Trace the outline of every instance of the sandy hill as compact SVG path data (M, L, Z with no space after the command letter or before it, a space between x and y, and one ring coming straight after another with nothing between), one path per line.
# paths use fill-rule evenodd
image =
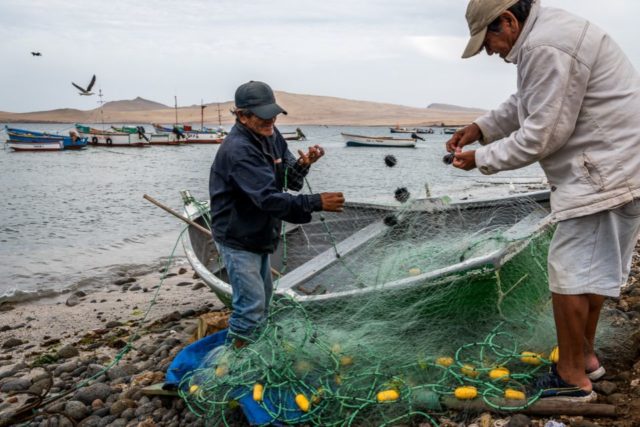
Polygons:
M451 111L466 112L482 114L486 111L485 110L469 107L465 107L456 105L439 103L432 103L426 108L430 109L446 111Z
M429 108L420 108L384 103L352 100L334 97L297 94L277 91L276 96L279 104L285 108L289 114L278 118L279 124L322 125L365 125L404 126L457 125L468 123L482 114L482 110L433 103ZM0 122L28 122L95 123L103 120L109 123L174 123L176 112L174 108L138 97L132 100L114 101L107 103L103 106L102 116L99 108L85 111L73 109L63 109L26 113L0 112ZM230 112L234 105L230 100L222 103L209 103L204 111L204 123L218 123L218 105L223 124L231 124L234 119ZM178 121L186 123L199 123L201 118L201 109L199 105L178 108Z
M137 97L132 100L128 100L114 101L106 102L103 107L104 110L123 111L133 112L138 111L156 110L160 110L170 108L169 106L153 101L147 100L141 97Z

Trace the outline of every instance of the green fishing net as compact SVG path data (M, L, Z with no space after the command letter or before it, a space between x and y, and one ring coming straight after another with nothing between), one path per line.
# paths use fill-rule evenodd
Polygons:
M437 425L437 417L451 401L482 400L486 405L507 410L529 405L539 397L526 392L526 384L548 364L555 337L547 280L546 259L553 228L547 220L548 206L523 196L491 202L452 204L446 199L417 200L399 197L399 203L385 205L360 203L348 205L342 213L316 213L311 224L284 226L278 251L272 256L276 292L267 322L244 348L222 347L213 350L201 367L184 378L179 390L192 411L212 425L227 424L243 399L250 399L280 423L325 426L392 425L414 419ZM228 280L212 243L197 248L203 263L222 280ZM205 207L200 222L208 226Z

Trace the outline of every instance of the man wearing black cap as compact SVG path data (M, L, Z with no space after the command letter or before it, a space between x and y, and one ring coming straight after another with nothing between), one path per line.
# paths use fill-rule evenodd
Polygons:
M536 382L534 390L539 396L586 402L596 399L591 382L601 378L605 372L594 350L596 329L605 297L617 297L629 274L632 255L640 229L640 76L626 56L609 35L588 21L560 9L542 7L539 0L470 0L466 15L471 36L462 58L473 57L484 49L488 55L498 54L505 62L517 64L517 92L500 106L459 131L446 144L447 151L455 154L453 166L466 170L477 168L485 175L520 168L539 161L550 183L552 216L557 225L549 250L548 271L559 351L559 362ZM461 149L478 140L483 146L475 150Z
M269 304L273 290L269 256L277 247L281 230L281 222L306 223L311 220L311 213L315 211L342 211L344 200L342 193L336 192L292 195L282 190L300 190L310 166L324 155L323 149L317 145L310 147L307 153L299 150L300 157L296 160L288 149L286 142L274 125L278 114L288 114L277 104L272 89L263 82L251 81L240 86L235 93L235 109L236 123L219 148L211 168L209 184L213 239L225 265L233 293L233 311L229 323L229 332L238 348L253 338L268 315Z

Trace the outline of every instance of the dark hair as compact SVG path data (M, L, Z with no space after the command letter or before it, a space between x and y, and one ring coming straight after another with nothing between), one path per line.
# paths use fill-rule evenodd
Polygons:
M529 15L532 5L535 0L520 0L508 9L516 18L521 24L525 22ZM487 30L491 32L499 32L501 27L500 28L501 17L499 16L487 26Z

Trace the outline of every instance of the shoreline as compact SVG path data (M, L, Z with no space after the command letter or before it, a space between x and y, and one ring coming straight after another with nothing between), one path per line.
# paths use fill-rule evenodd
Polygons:
M227 312L220 301L186 264L174 264L159 289L161 270L157 269L147 274L123 275L101 289L82 289L53 297L0 304L0 427L25 398L26 394L11 396L11 392L28 390L37 393L51 387L48 397L71 390L70 395L48 406L49 410L65 414L81 426L143 426L203 426L204 421L195 417L180 398L168 396L148 396L142 393L142 388L163 381L165 371L177 353L192 340L198 328L198 319L201 314L212 312ZM618 354L603 354L602 360L607 368L607 376L593 387L599 392L599 402L617 405L622 414L617 418L592 420L598 424L587 424L588 420L576 416L528 417L530 425L542 427L551 419L570 425L632 427L640 424L640 291L640 258L637 245L631 277L621 299L607 301L606 310L631 326L628 341L636 350L632 360L622 360ZM125 348L134 332L140 336L119 363L97 378L91 385L73 390L78 383L99 373ZM58 424L50 424L40 415L32 421L35 426L70 425L61 417ZM448 420L455 419L456 412L440 415L441 426L454 426ZM233 413L234 427L247 425L239 410ZM505 420L509 414L485 414L481 417ZM158 288L157 299L145 317Z

